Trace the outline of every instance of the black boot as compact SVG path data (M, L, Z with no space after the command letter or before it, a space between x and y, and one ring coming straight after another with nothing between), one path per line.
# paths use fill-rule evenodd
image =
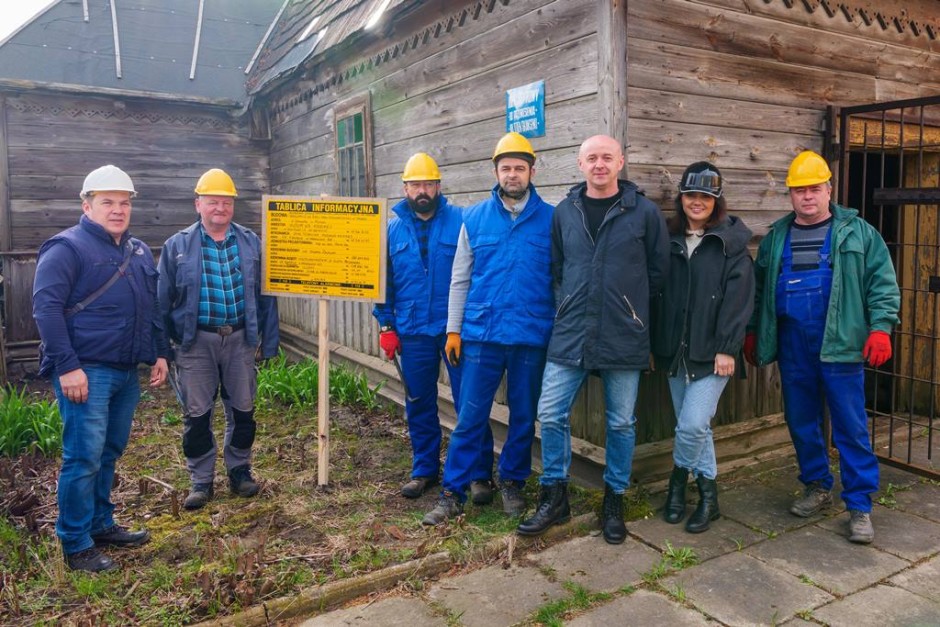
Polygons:
M677 466L673 470L669 480L667 496L663 514L666 522L672 524L677 524L684 518L686 510L686 488L688 477L688 470Z
M538 508L533 516L519 524L517 528L517 533L524 536L531 536L538 535L546 531L551 526L564 523L570 520L570 511L568 499L567 482L560 482L550 485L544 485L540 487L540 495Z
M685 527L687 532L694 533L700 533L709 529L710 522L719 518L720 516L717 494L717 484L715 479L708 479L703 476L698 476L696 479L700 495L698 504L695 510L688 520Z
M610 544L619 544L623 543L626 537L626 528L624 521L623 494L616 494L609 484L605 484L605 491L602 509L603 538Z

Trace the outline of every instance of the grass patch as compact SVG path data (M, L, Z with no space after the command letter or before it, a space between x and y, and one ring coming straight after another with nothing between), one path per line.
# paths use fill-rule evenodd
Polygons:
M0 456L12 457L25 452L37 453L46 456L55 456L61 451L62 441L62 422L55 402L29 392L11 387L0 389Z
M549 626L560 626L564 624L564 619L573 613L588 609L599 603L605 602L611 599L612 595L608 593L594 593L590 592L582 586L568 580L563 585L569 596L551 602L539 608L532 617L532 621L539 624Z

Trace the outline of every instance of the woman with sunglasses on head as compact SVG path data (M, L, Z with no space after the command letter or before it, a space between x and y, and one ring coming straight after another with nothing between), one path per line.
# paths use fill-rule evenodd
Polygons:
M703 533L720 514L717 497L717 466L711 425L721 394L732 375L743 370L739 366L746 325L753 309L754 285L752 262L747 246L752 234L739 218L728 215L720 170L710 162L695 162L683 173L675 203L675 213L667 222L670 234L670 272L664 287L654 300L653 352L656 367L666 371L677 423L674 445L674 468L670 477L664 519L671 524L682 522L686 512L686 486L691 472L699 491L699 503L684 527L691 533Z

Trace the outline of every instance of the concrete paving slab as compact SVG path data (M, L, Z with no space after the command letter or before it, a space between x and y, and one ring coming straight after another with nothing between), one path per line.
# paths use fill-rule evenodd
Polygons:
M920 480L919 476L904 470L882 464L879 468L880 482L881 490L876 497L882 495L889 484L901 487L907 487L916 483Z
M570 580L594 592L612 592L629 585L635 585L642 581L642 574L648 571L659 562L661 557L658 552L629 537L622 545L609 545L600 537L587 537L578 538L557 544L540 553L528 555L533 561L554 571L556 580L563 583Z
M433 611L421 600L413 597L393 597L354 607L334 611L311 619L301 623L302 627L372 626L391 627L446 627L447 623L445 619L434 615Z
M871 517L875 530L875 539L872 546L912 562L916 561L940 551L940 524L903 512L875 505ZM818 526L830 530L839 535L847 536L848 531L849 514L844 514L819 522Z
M932 483L918 481L912 485L910 490L900 491L895 492L896 507L900 510L918 515L936 522L940 522L940 486Z
M887 581L892 584L924 597L934 602L940 603L940 555L932 559L894 576Z
M772 483L755 483L736 488L719 495L719 499L722 515L749 527L769 533L778 533L802 527L822 519L827 515L835 514L842 510L841 502L836 497L834 505L823 513L809 518L803 518L792 515L789 511L791 504L802 492L802 485L794 478L788 481L780 479ZM838 494L838 487L832 491L834 496Z
M801 627L805 626L810 627L818 627L818 623L813 622L805 620L799 617L794 617L782 623L789 627Z
M721 518L713 522L707 532L696 534L687 533L684 529L684 522L676 525L668 524L660 518L638 521L630 524L629 529L630 533L640 538L645 542L665 551L667 541L674 547L691 547L701 562L721 555L741 549L763 540L766 536L726 517Z
M565 623L569 627L608 627L612 625L622 625L628 623L634 625L667 625L671 627L700 627L718 624L695 611L684 607L660 594L644 590L638 590L630 594L619 598L611 602L594 609ZM630 617L628 621L624 617Z
M868 545L850 544L843 535L814 525L792 531L776 538L749 548L744 552L766 562L771 568L780 569L798 577L806 577L824 589L839 595L847 595L869 586L904 569L909 562Z
M739 626L779 623L792 617L798 612L818 607L832 600L833 596L814 586L802 582L797 578L782 572L743 552L735 552L714 559L660 580L664 588L671 591L682 589L687 600L706 614L725 624Z
M465 627L486 627L515 624L546 603L568 595L560 583L550 581L533 567L514 567L491 566L464 575L448 578L433 586L427 594L431 599L440 603L459 617L460 624Z
M860 625L877 625L881 627L896 626L900 627L937 625L940 621L940 605L901 588L883 585L877 585L813 611L812 617L833 627L856 627Z

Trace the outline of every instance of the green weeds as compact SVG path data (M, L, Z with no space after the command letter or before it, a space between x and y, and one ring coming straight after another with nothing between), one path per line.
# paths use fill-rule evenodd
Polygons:
M537 623L548 626L560 626L564 624L563 619L569 613L587 609L598 603L605 602L613 597L608 593L591 593L581 585L568 581L563 584L569 596L551 602L539 608L532 619Z
M318 399L318 383L319 377L318 364L309 358L295 363L290 362L282 351L258 370L258 396L261 401L275 401L292 408L306 408L316 406ZM361 407L371 411L378 409L381 405L377 394L382 384L370 389L366 375L343 366L331 366L329 387L331 400L341 405Z
M0 391L0 455L12 457L24 452L35 452L48 457L56 456L62 447L62 421L55 403L32 395L25 390L18 390L12 387L8 387Z

